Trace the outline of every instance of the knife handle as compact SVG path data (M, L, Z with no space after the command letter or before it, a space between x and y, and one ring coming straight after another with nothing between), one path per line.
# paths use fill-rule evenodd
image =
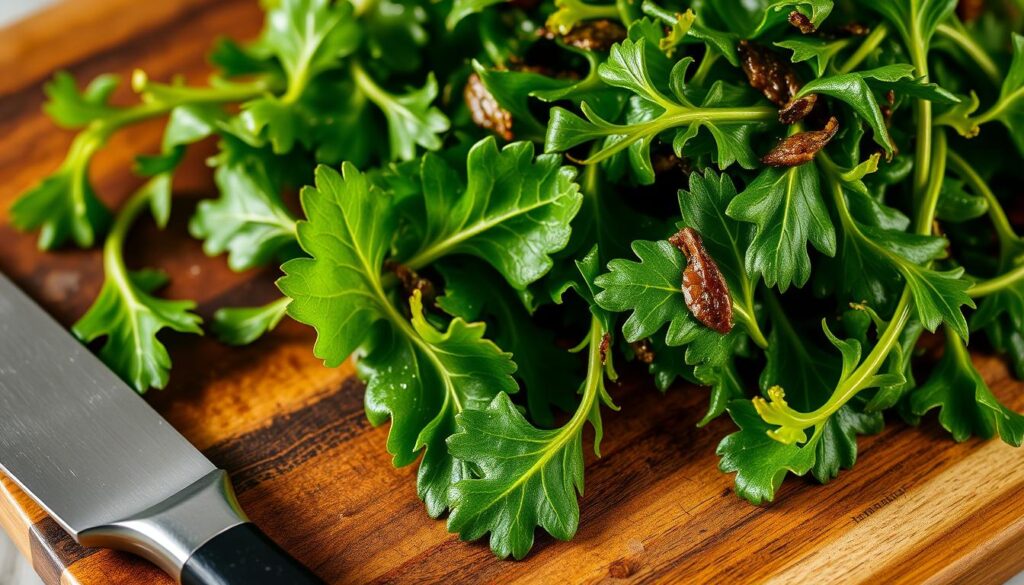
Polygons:
M323 585L323 581L282 549L252 523L247 522L235 526L217 535L194 552L182 569L180 580L183 585Z

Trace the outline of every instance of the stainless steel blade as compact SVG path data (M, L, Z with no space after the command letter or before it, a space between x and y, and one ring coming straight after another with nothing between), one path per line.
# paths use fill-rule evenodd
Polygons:
M72 536L138 516L177 495L217 469L110 370L5 277L0 274L0 467L51 514Z

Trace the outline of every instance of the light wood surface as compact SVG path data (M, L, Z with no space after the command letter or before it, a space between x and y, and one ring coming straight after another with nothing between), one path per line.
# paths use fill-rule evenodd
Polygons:
M993 442L952 443L931 417L918 429L892 421L882 434L862 440L857 468L824 487L799 479L788 479L774 504L754 508L731 493L732 478L716 471L715 445L732 428L726 419L697 430L707 391L683 386L662 397L642 376L626 375L627 382L612 392L623 411L605 415L604 458L588 457L579 535L568 544L541 535L532 554L523 562L495 561L485 543L464 543L446 532L444 522L429 519L416 497L413 468L393 469L384 447L387 428L371 428L362 411L362 388L349 365L327 370L311 355L312 331L288 321L269 338L249 348L228 349L209 339L167 335L175 365L168 389L148 395L149 402L217 464L230 471L246 511L275 539L330 582L453 582L550 583L575 582L956 582L999 583L1024 568L1024 452ZM138 66L160 81L178 72L199 83L210 72L203 57L216 35L250 38L261 25L256 0L135 2L128 0L83 0L65 3L0 34L0 267L62 322L69 325L87 309L103 278L97 251L37 252L33 235L19 234L7 225L7 208L18 193L57 167L73 135L56 129L42 114L42 84L56 68L68 69L83 81L108 70L127 76ZM221 258L204 258L199 244L186 237L185 225L197 199L214 195L211 177L201 164L212 145L194 148L176 185L175 211L166 234L144 224L131 235L132 265L164 267L173 277L167 296L198 299L204 318L222 305L253 303L273 298L273 269L232 275ZM170 581L141 560L116 552L81 549L7 479L0 480L0 523L49 584L162 584ZM128 171L133 154L158 151L161 125L147 124L118 135L93 166L93 181L102 199L115 208L139 182ZM1015 409L1024 410L1024 385L1012 379L999 359L976 355L980 368L999 396ZM130 99L124 87L117 99Z

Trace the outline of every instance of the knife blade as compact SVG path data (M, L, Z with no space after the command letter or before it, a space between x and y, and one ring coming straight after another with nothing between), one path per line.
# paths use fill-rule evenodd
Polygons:
M8 279L0 273L0 468L83 546L117 548L144 556L184 585L284 583L321 583L315 576L249 523L237 502L226 473L218 469L118 377Z

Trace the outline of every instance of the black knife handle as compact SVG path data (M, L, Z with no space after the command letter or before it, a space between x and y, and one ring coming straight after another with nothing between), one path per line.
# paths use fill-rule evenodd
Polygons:
M323 585L323 581L282 549L252 523L243 523L227 530L216 536L194 552L182 569L181 585Z

